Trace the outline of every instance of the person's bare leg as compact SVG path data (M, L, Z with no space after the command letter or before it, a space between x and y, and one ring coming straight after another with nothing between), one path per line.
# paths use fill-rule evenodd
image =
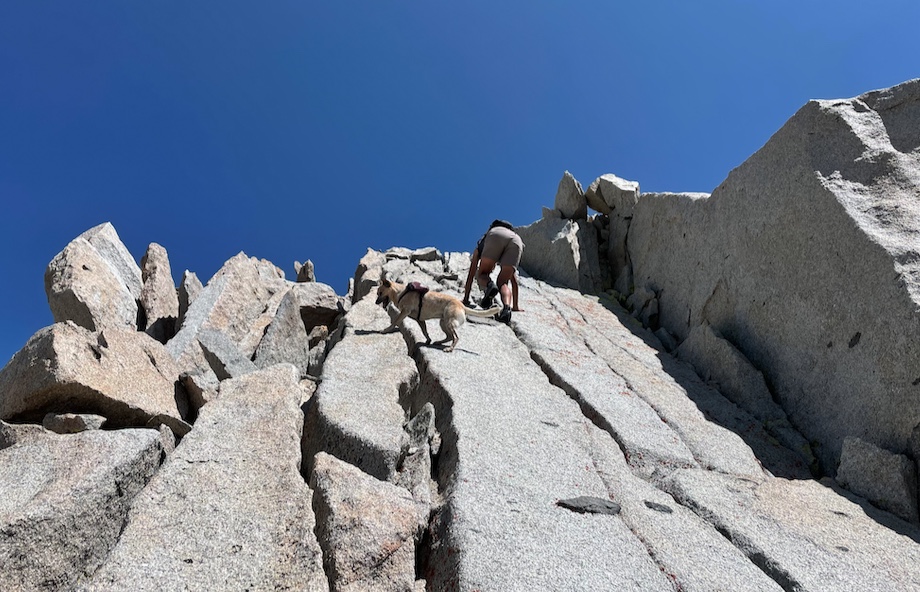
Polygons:
M477 279L478 284L484 293L490 279L491 274L495 268L496 262L494 259L484 258L480 258Z
M512 304L512 291L510 283L512 277L514 276L515 268L511 266L502 266L498 275L497 282L501 295L502 303L510 307Z

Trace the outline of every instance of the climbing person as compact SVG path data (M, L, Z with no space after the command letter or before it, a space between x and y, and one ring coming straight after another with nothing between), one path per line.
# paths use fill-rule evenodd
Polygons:
M503 220L494 220L488 230L478 242L476 248L473 252L464 291L463 303L469 307L469 297L474 276L484 295L480 302L482 308L490 308L496 296L500 296L503 307L501 312L496 317L500 322L510 323L512 310L520 313L518 298L517 266L519 266L524 246L520 237L515 233L511 224ZM490 278L497 263L500 267L496 283Z

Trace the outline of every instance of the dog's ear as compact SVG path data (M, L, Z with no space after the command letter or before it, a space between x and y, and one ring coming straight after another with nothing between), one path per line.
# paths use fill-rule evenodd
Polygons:
M389 280L384 278L384 279L381 280L381 284L383 287L390 288L392 284L391 283Z

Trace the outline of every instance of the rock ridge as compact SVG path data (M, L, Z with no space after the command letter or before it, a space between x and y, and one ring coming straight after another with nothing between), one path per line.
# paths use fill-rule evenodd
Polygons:
M916 470L920 426L909 386L920 374L912 355L918 347L914 271L920 186L920 80L846 100L810 102L711 194L640 194L638 182L605 173L587 187L566 171L540 221L518 228L526 244L519 289L523 309L507 323L470 317L455 352L428 343L413 318L385 333L396 312L375 303L379 280L412 281L460 297L470 254L400 247L366 251L345 296L319 281L312 262L294 264L297 281L289 281L275 264L239 253L203 285L192 271L175 287L166 248L151 242L139 267L107 222L79 235L49 263L45 286L56 323L39 330L0 372L0 588L7 590L587 590L920 590L920 536Z

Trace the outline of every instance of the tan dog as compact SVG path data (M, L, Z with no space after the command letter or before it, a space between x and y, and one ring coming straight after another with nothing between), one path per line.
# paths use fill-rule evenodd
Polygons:
M400 284L384 279L378 288L376 303L386 309L391 302L400 310L398 316L385 331L393 331L403 319L410 316L418 322L428 344L432 342L428 334L425 321L435 318L440 318L440 326L446 336L439 344L452 340L451 344L443 349L450 353L456 346L459 338L458 329L466 320L466 315L481 317L492 317L502 310L500 305L487 310L476 310L465 307L459 299L446 293L428 291L423 293L407 289L406 285Z

